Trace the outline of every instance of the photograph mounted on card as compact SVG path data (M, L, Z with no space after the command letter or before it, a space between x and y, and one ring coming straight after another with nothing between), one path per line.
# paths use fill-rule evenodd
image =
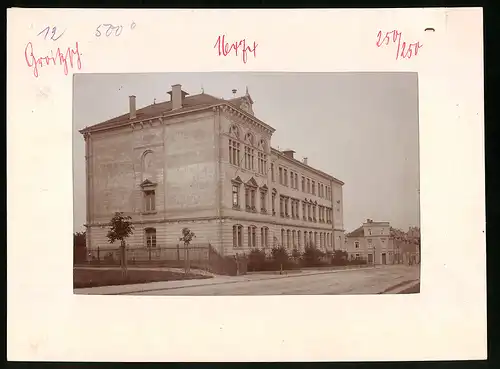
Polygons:
M12 360L89 361L368 361L478 359L486 358L486 269L484 183L483 25L481 8L405 9L238 10L82 9L9 9L7 34L8 148L8 358Z

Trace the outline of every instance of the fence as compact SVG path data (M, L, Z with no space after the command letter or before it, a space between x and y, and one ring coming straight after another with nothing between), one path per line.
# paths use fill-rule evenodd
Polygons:
M236 257L230 256L223 257L209 244L193 244L186 247L182 244L178 244L173 246L151 247L126 247L127 266L150 266L183 268L187 270L192 269L200 269L219 274L237 275L246 274L247 268L246 256L240 256ZM121 255L122 251L120 247L110 248L97 248L93 249L87 249L87 256L86 260L75 261L75 264L82 265L90 265L117 266L121 265L122 256Z

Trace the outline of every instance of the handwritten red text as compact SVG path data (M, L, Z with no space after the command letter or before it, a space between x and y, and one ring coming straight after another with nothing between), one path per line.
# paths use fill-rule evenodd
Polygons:
M234 51L234 55L238 56L238 51L241 51L242 55L242 60L245 64L247 62L248 54L246 53L253 53L254 59L256 56L256 49L258 45L256 42L253 42L253 49L250 45L248 47L245 39L231 43L225 42L225 35L221 35L223 36L218 36L217 40L214 46L217 50L219 56L226 56L230 54L230 53Z
M419 42L413 43L407 43L402 40L402 33L398 31L394 30L395 31L386 32L384 35L382 31L378 31L376 44L378 48L384 45L389 45L390 42L397 43L396 61L400 58L409 59L413 56L418 55L419 49L423 46Z
M28 67L32 68L34 76L38 78L39 74L39 69L45 66L58 65L63 66L63 72L67 76L69 67L74 68L75 64L78 70L81 70L81 54L79 51L78 41L74 49L70 47L63 51L58 47L56 52L50 49L50 55L40 57L35 54L32 43L28 42L25 49L25 59Z

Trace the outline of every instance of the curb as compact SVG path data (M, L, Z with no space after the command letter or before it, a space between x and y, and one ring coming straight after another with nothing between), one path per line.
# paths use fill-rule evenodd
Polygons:
M296 274L281 276L270 278L265 278L253 280L249 279L245 279L241 280L233 281L218 282L210 284L204 284L184 286L168 287L155 288L136 290L128 291L124 292L106 293L101 293L101 295L125 295L137 293L159 291L171 290L178 289L195 287L206 286L212 286L225 284L229 284L249 282L253 282L265 280L272 280L289 278L304 277L315 275L326 274L340 272L344 272L348 271L359 270L359 268L354 268L350 269L334 270L327 271L323 271L315 273L301 274ZM373 268L361 268L364 269L376 269L372 267Z
M411 280L407 280L385 289L384 291L377 293L380 294L399 294L400 292L410 288L416 285L416 284L420 283L420 279L413 279Z

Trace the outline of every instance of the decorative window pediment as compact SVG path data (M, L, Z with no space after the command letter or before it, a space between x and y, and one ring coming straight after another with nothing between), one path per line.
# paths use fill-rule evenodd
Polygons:
M231 182L236 185L241 185L243 182L239 176L235 177L237 178L232 179L232 181Z
M245 136L245 141L252 146L254 146L254 137L252 133L248 132Z
M238 139L240 138L240 131L237 125L233 124L230 126L229 133L229 134Z
M274 188L273 187L272 192L275 196L277 193L277 192L276 188Z
M260 186L260 190L264 192L267 192L268 190L268 188L266 184L264 184L261 188Z
M257 188L258 186L258 184L253 177L245 184L250 187L254 187Z
M140 187L144 189L147 188L152 188L157 186L157 184L153 182L148 179L145 179L140 185Z

